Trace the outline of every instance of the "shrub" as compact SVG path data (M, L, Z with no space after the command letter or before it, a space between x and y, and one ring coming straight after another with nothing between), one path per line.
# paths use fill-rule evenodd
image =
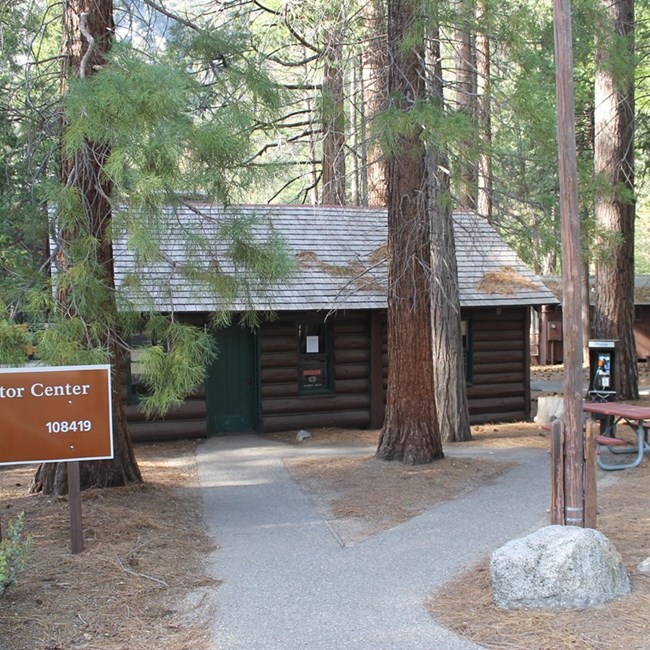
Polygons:
M15 520L9 523L0 544L0 597L7 588L16 582L18 576L25 568L31 552L31 538L24 535L24 513L21 513Z

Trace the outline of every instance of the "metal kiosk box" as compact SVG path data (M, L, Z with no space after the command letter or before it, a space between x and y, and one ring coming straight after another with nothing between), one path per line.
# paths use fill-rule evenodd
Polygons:
M609 402L616 401L620 387L619 382L620 340L590 340L588 344L589 352L589 383L587 393L587 400L593 402ZM612 435L614 420L613 416L593 414L596 419L600 420L601 435Z

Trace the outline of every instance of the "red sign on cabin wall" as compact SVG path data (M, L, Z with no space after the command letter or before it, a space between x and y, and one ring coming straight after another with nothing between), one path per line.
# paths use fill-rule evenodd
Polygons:
M113 452L110 365L95 366L37 367L10 369L0 369L0 464L14 464L44 462L105 459L113 457Z

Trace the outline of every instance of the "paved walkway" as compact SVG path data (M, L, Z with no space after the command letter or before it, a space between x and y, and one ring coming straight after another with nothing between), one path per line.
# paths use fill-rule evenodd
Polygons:
M428 597L452 577L506 542L546 524L549 499L549 454L537 449L493 450L446 448L446 455L480 456L517 461L517 467L455 500L438 506L409 521L352 546L343 546L306 495L284 470L283 457L334 453L332 448L289 446L252 435L209 438L198 447L199 475L204 500L204 517L218 548L212 558L212 573L224 582L217 592L218 608L213 628L217 650L471 650L479 647L463 641L435 623L423 605ZM350 448L346 452L369 454L369 449Z

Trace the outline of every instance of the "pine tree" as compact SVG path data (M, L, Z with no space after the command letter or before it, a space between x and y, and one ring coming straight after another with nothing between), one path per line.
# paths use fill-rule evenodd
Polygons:
M70 250L79 239L90 237L94 242L92 256L88 261L92 267L96 280L96 313L102 316L101 322L93 322L94 329L87 342L91 347L103 349L112 363L113 442L114 459L81 463L81 488L125 485L142 479L129 439L122 396L121 367L116 326L116 306L114 295L113 255L110 236L112 206L110 201L111 186L102 171L111 153L108 145L88 138L74 154L63 146L59 172L61 183L74 198L78 212L75 219L59 229L56 253L57 265L61 273L66 273L71 262ZM106 64L114 30L112 0L74 0L63 5L62 86L64 90L72 79L85 80ZM33 489L48 493L61 494L67 492L67 470L63 464L52 463L39 466L35 477ZM63 319L76 323L88 316L78 301L73 288L63 284L58 287L57 310Z
M435 409L439 432L443 442L459 442L471 439L464 358L461 346L461 308L450 189L449 160L445 146L441 144L440 129L433 129L426 137L427 196L431 227L431 278L430 285L432 318L434 395ZM444 88L440 45L438 12L434 9L432 19L428 21L429 32L428 71L428 100L433 114L438 116L443 129L445 123ZM468 176L461 174L466 182Z
M388 161L388 239L389 261L388 294L388 386L385 421L380 434L377 456L385 460L398 460L407 464L425 463L444 457L433 394L430 278L428 272L431 257L430 219L428 211L426 155L421 126L414 115L426 97L424 34L422 3L417 0L388 0L388 41L389 61L388 90L391 118L403 123L394 130L391 145L384 141L383 149Z
M113 412L115 460L82 464L82 488L121 485L141 479L130 447L121 393L121 360L130 352L128 337L142 328L165 346L153 346L145 356L145 380L153 392L142 404L147 414L160 413L177 404L204 379L206 362L215 353L211 331L181 323L174 313L162 316L129 299L138 283L138 268L128 280L127 293L114 285L112 236L121 231L141 264L160 256L161 216L199 196L204 200L237 201L256 180L258 171L249 166L251 133L258 121L268 121L278 106L277 86L263 74L258 61L241 55L250 50L245 29L230 33L202 22L180 18L161 46L139 40L137 49L129 45L138 36L121 30L122 42L114 43L113 5L110 1L78 0L65 3L63 17L63 97L58 103L61 120L59 182L49 184L48 197L54 209L52 222L55 301L48 278L14 292L0 327L24 348L25 332L15 324L17 318L28 321L35 336L35 356L48 365L111 363L113 370ZM234 216L218 232L228 240L230 261L241 273L233 275L211 266L215 243L198 233L187 233L194 250L207 256L190 259L181 272L210 287L220 298L221 310L215 316L215 326L228 321L233 300L246 302L252 282L258 287L288 276L293 267L282 241L271 235L266 242L254 243L250 233L255 221ZM41 467L35 478L35 488L61 494L68 487L60 464ZM3 339L3 363L10 359Z
M599 238L595 260L595 284L596 296L593 324L596 337L602 339L619 339L621 343L620 366L620 399L638 399L638 375L633 327L634 307L634 226L635 222L634 167L634 2L630 0L616 0L603 4L607 19L598 39L596 52L594 160L596 177L596 224Z

